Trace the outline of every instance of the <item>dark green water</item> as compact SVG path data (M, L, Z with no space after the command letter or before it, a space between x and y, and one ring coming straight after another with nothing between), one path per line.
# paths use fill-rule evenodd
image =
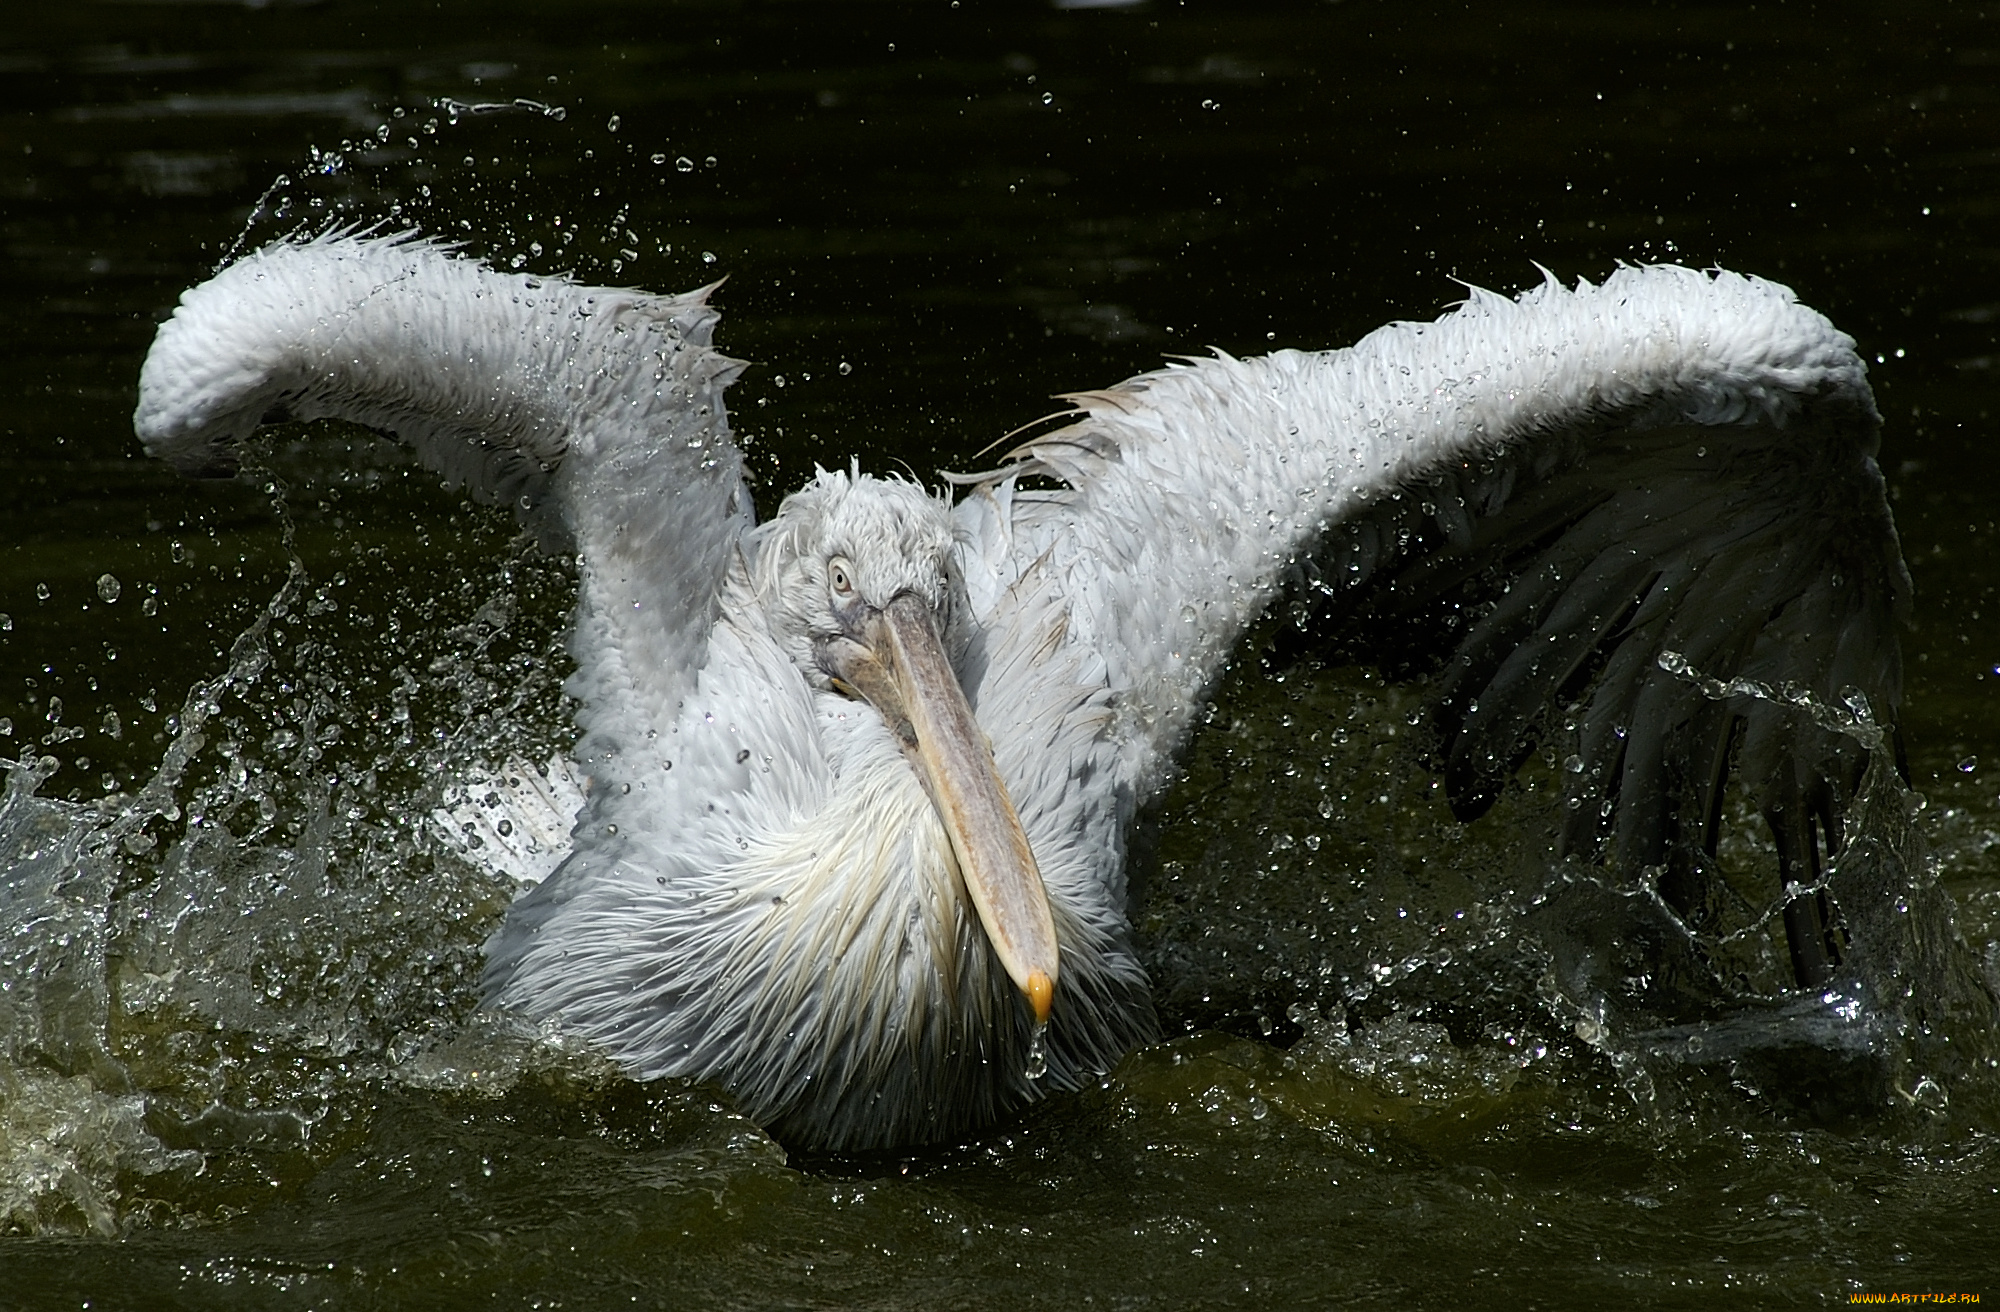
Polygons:
M570 578L362 433L281 432L254 478L192 486L143 459L128 427L138 365L158 318L231 250L335 217L414 223L507 265L674 290L725 275L723 345L756 365L730 396L766 508L820 462L955 468L1066 391L1111 383L1177 351L1339 345L1394 317L1434 317L1471 281L1508 291L1651 259L1722 265L1784 281L1860 340L1887 422L1882 459L1917 588L1905 722L1920 829L1974 956L2000 961L2000 462L1990 450L2000 322L2000 17L1975 4L1686 7L1162 4L1098 12L939 1L920 5L76 4L12 16L0 41L0 431L0 755L57 758L40 796L86 808L156 779L182 810L98 847L63 847L83 816L19 801L0 821L14 857L0 908L0 1307L1823 1306L1860 1291L2000 1294L2000 1080L1975 1062L1857 1117L1734 1080L1640 1071L1548 1000L1509 901L1545 841L1534 774L1480 826L1452 826L1394 733L1410 703L1358 673L1232 676L1141 868L1141 920L1176 1039L979 1140L902 1159L795 1161L701 1088L635 1086L471 1015L470 977L506 892L435 850L424 814L455 766L565 742L560 635Z

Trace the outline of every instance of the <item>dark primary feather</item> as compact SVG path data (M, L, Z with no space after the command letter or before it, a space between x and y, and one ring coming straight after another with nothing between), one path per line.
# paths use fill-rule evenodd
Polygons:
M1293 616L1332 652L1436 678L1430 710L1435 758L1455 814L1468 821L1484 814L1523 759L1540 743L1574 744L1564 775L1572 807L1560 839L1563 852L1610 864L1634 881L1653 873L1671 903L1701 929L1710 892L1702 870L1716 853L1723 789L1738 774L1776 837L1782 881L1811 880L1840 841L1842 812L1867 763L1860 743L1816 724L1804 709L1745 694L1715 701L1677 668L1681 661L1704 677L1804 692L1830 706L1860 692L1881 722L1892 725L1902 697L1897 625L1907 610L1910 590L1874 455L1879 419L1863 397L1815 397L1784 426L1644 427L1590 421L1417 483L1331 534L1297 571Z

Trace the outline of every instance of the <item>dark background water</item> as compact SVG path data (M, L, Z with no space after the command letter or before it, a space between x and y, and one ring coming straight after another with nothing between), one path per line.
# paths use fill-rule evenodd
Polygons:
M310 695L383 783L352 822L386 831L468 713L506 744L560 745L560 567L510 557L510 531L354 434L298 433L270 457L285 485L188 485L143 458L128 429L139 358L178 293L245 246L338 217L416 225L506 265L673 290L725 276L723 346L755 364L730 397L765 508L820 463L954 467L1070 390L1107 384L1180 351L1341 345L1389 318L1435 316L1471 282L1506 291L1652 259L1720 265L1785 281L1859 340L1887 422L1882 457L1918 590L1905 721L1926 830L1976 951L2000 933L1995 510L2000 464L1989 449L2000 301L2000 22L1981 4L1681 6L1162 3L1104 10L930 4L67 4L12 16L0 41L0 518L0 751L58 757L43 794L84 803L138 787L296 556L337 610L284 626L297 688L224 713L202 777L230 789L231 752ZM1 1306L615 1305L1211 1305L1821 1306L1857 1290L2000 1292L2000 1116L1976 1081L1937 1116L1829 1126L1718 1093L1649 1104L1552 1016L1482 1046L1387 1022L1367 1050L1301 1043L1282 1012L1351 910L1396 917L1391 893L1304 920L1372 820L1319 804L1378 765L1326 763L1254 671L1228 685L1176 803L1222 803L1168 823L1152 881L1207 898L1146 922L1193 973L1161 984L1193 1032L980 1142L902 1162L794 1164L697 1090L645 1090L563 1068L479 1097L467 1079L415 1080L401 1036L429 1005L458 1018L489 898L467 883L397 885L394 915L335 880L330 919L260 956L279 897L242 872L275 843L310 858L313 765L271 771L272 833L247 820L184 888L244 913L145 978L302 970L349 1027L334 1044L212 999L149 1029L133 970L173 873L117 876L104 1061L8 1065L0 1074ZM1438 907L1479 907L1480 870L1505 869L1507 840L1416 824L1398 840L1467 869L1465 889L1417 891ZM1390 696L1363 679L1309 694L1305 710L1340 719ZM503 594L514 608L501 641L463 636L477 607ZM1405 950L1392 925L1356 952L1387 967ZM1507 944L1469 940L1458 964L1503 958ZM452 906L474 928L405 929Z

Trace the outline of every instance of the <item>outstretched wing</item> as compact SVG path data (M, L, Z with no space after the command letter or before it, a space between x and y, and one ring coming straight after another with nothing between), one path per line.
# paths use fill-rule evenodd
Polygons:
M1836 705L1857 689L1886 724L1901 697L1896 626L1909 586L1874 455L1880 422L1852 341L1778 285L1737 275L1655 267L1621 269L1600 286L1544 284L1513 301L1481 291L1437 323L1390 325L1343 351L1190 361L1075 399L1081 418L1022 447L1016 464L962 504L974 558L1002 562L984 588L989 609L1030 588L1063 613L1067 639L1099 652L1113 709L1102 761L1136 805L1158 788L1209 687L1247 626L1286 593L1300 622L1372 664L1443 669L1434 710L1439 762L1460 815L1481 813L1557 711L1577 732L1571 788L1600 804L1573 810L1566 846L1635 873L1712 846L1720 788L1733 763L1751 787L1800 876L1839 836L1839 814L1863 767L1861 747L1794 706L1743 691L1717 698L1686 675L1752 680ZM1049 666L1006 645L1050 641L1046 632L997 633L985 698L1009 705ZM1061 480L1055 492L1020 488L1025 473Z
M717 316L703 290L674 298L501 272L419 239L336 235L266 247L189 291L159 332L142 370L135 426L148 451L194 473L231 472L239 444L262 422L339 417L393 434L410 445L426 465L485 500L510 505L549 542L573 540L583 561L582 594L573 645L586 736L578 751L587 772L633 734L666 725L705 655L724 568L752 515L721 392L742 367L709 348Z

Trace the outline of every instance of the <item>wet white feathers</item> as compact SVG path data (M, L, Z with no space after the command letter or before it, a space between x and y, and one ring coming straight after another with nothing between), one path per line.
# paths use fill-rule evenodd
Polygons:
M951 509L907 484L825 471L763 526L753 526L720 396L738 367L709 349L715 316L700 293L673 299L498 273L419 241L339 236L263 250L188 293L147 359L136 423L148 449L191 469L216 467L266 414L339 415L399 434L436 470L575 538L584 569L575 637L581 771L592 781L567 863L519 901L489 947L488 996L596 1039L637 1076L694 1075L723 1083L755 1117L799 1141L849 1149L949 1136L1106 1067L1155 1027L1125 908L1125 835L1138 808L1162 786L1207 691L1247 625L1288 594L1307 618L1388 623L1496 572L1510 588L1467 612L1445 680L1445 738L1472 798L1579 668L1609 653L1583 732L1587 784L1619 800L1612 816L1569 835L1575 848L1643 865L1687 838L1678 814L1709 795L1681 764L1715 750L1706 704L1658 666L1671 648L1717 675L1783 675L1832 693L1854 684L1888 708L1899 693L1892 618L1907 588L1872 459L1877 417L1852 342L1774 283L1676 268L1623 268L1599 287L1542 285L1515 301L1479 291L1438 323L1390 325L1346 351L1190 361L1076 398L1077 421L1031 441ZM880 718L829 689L810 658L831 554L928 593L1055 904L1064 965L1044 1086L1026 1079L1027 1020L965 906L935 812ZM1842 749L1770 710L1748 714L1765 775L1838 781ZM1060 480L1053 492L1022 489L1024 471ZM1624 739L1654 716L1650 746Z

